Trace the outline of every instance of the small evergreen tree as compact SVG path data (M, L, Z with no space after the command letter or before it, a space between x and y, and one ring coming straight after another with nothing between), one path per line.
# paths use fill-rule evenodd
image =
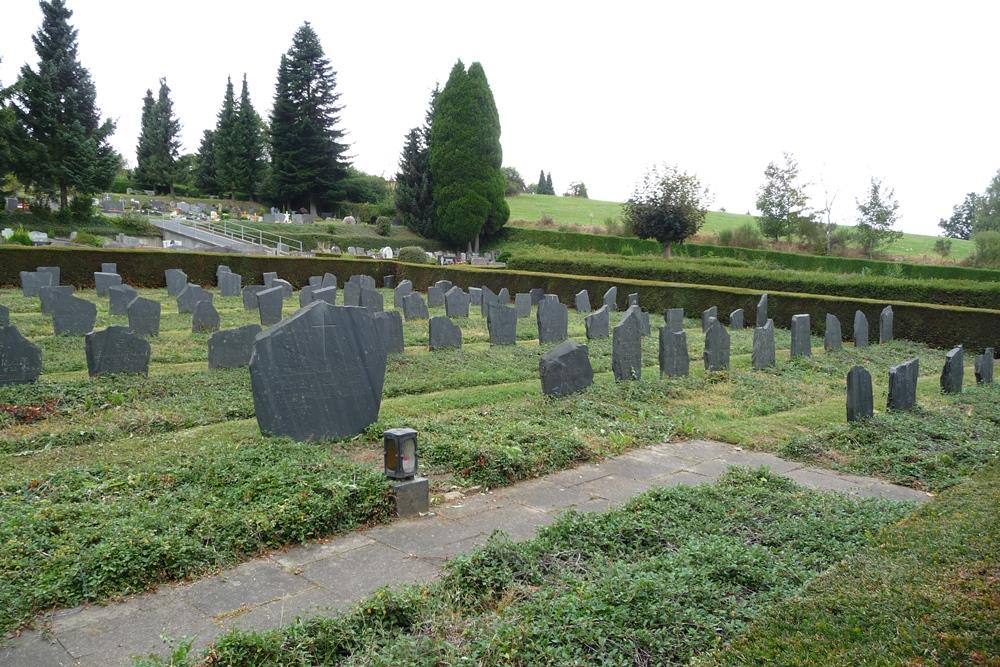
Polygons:
M953 212L949 219L941 219L938 223L948 237L962 239L970 239L972 235L974 226L977 206L979 202L979 194L969 192L961 203L953 207Z
M864 202L857 201L858 217L855 232L855 238L868 257L871 258L879 248L888 244L897 239L902 237L903 233L892 229L898 218L897 210L899 206L892 189L886 189L880 180L872 177L867 197Z
M763 234L776 241L783 235L789 237L800 228L799 222L801 218L808 217L808 199L804 191L804 186L798 183L799 167L793 156L785 153L783 166L771 161L765 170L765 183L758 192L756 203L757 208L761 213L758 223Z
M215 130L205 130L202 138L197 156L197 164L194 177L195 186L205 195L212 194L217 194L220 190L216 172L214 142Z
M266 166L265 157L265 144L263 122L255 110L250 99L246 75L244 74L236 119L236 151L238 156L235 171L237 189L249 195L252 201L261 190Z
M239 162L241 158L239 129L236 103L231 78L227 76L227 84L222 106L217 117L217 122L212 145L213 149L216 179L222 194L234 198L239 183L241 166Z
M140 187L173 193L177 158L180 145L179 136L180 124L174 115L170 92L165 78L161 78L158 96L154 102L151 92L148 88L144 99L141 124L141 132L137 149L137 166L133 178Z
M147 89L143 101L140 134L136 149L137 165L133 173L133 181L138 187L146 189L152 187L153 182L152 171L152 163L155 159L156 128L155 111L155 100L151 89Z
M547 187L546 179L544 170L540 170L540 172L535 190L536 194L548 194Z
M423 127L411 129L406 137L400 161L400 169L396 177L395 202L397 210L404 225L421 236L430 236L433 223L434 213L433 190L433 181L430 170L429 157L430 128L435 102L440 90L436 87L432 92Z
M546 194L552 195L554 196L556 194L555 189L553 184L551 172L548 172L546 179Z

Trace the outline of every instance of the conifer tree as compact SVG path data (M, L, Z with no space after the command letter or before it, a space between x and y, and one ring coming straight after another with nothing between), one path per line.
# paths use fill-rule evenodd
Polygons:
M552 178L551 172L548 172L546 179L546 194L555 195L555 191L553 183Z
M155 117L155 102L151 88L147 89L143 102L140 133L136 151L137 165L133 175L134 182L141 188L149 188L153 182L151 171L154 158L156 126Z
M213 148L216 180L219 186L221 194L234 198L239 179L240 166L239 135L237 110L231 78L227 76L227 84L222 106L217 117L217 123L212 144Z
M236 121L237 157L236 168L236 184L239 191L248 194L252 200L261 190L266 164L264 158L265 151L263 125L262 121L252 105L249 94L246 75L244 74Z
M439 90L435 87L426 113L424 126L411 129L406 136L403 150L400 161L400 169L396 177L395 201L397 210L404 225L422 236L429 236L432 228L434 211L433 194L433 180L430 173L429 156L429 146L430 130L434 107Z
M165 78L161 78L157 100L153 100L152 91L148 89L144 99L141 126L141 132L137 149L137 167L133 178L140 187L173 193L173 187L180 144L179 139L180 124L174 115L170 92Z
M195 173L195 186L205 195L218 193L220 191L216 172L214 144L215 130L205 130L199 148L197 166Z
M547 194L546 185L546 179L544 170L540 170L540 171L535 191L538 194Z

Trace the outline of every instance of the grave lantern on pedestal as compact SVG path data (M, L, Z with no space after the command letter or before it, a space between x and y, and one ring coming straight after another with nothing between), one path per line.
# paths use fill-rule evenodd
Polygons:
M414 478L417 473L417 433L414 429L406 428L394 428L384 432L383 436L384 458L384 468L386 477L395 480L406 480Z

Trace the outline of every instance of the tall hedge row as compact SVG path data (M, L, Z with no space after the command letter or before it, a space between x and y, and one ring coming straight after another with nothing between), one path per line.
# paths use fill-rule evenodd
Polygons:
M750 322L761 290L741 288L684 284L620 278L569 275L552 273L485 269L477 267L405 264L400 262L345 258L274 257L167 251L0 247L0 285L11 287L19 283L18 272L46 265L62 266L62 282L80 287L93 286L93 273L104 262L116 262L125 281L139 287L164 287L164 269L181 267L193 282L213 285L217 264L225 264L243 276L245 285L260 282L263 271L274 271L297 286L307 285L309 276L332 271L343 281L352 274L368 274L380 281L387 274L412 280L417 289L425 289L439 279L447 279L463 287L487 285L496 291L506 286L513 294L539 287L559 296L564 303L572 303L575 293L586 288L595 304L611 285L619 288L619 308L625 308L628 292L638 292L644 309L657 313L669 307L682 307L692 316L715 304L725 320L728 313L742 307ZM845 335L851 331L855 309L866 313L873 332L877 332L878 314L887 303L894 308L896 336L944 348L962 344L971 352L988 346L1000 349L1000 310L980 309L924 303L914 303L771 291L769 314L779 326L787 326L793 314L809 313L814 332L822 333L827 312L839 316Z

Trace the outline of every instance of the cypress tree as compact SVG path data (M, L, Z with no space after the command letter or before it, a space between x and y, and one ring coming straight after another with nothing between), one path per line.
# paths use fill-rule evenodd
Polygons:
M152 175L156 138L155 101L151 89L147 89L143 102L140 134L136 150L137 166L133 174L133 180L139 187L145 189L151 187L154 182Z
M554 196L556 194L553 183L552 179L551 172L548 172L546 179L546 194L552 195Z
M239 178L240 167L239 134L237 116L237 110L231 78L227 76L227 84L222 106L217 117L217 122L212 145L216 179L220 189L220 194L228 194L230 198L234 198Z
M220 191L216 173L214 143L215 131L206 129L203 134L198 153L198 159L195 174L195 186L205 195L214 194Z
M58 191L61 205L67 206L70 189L83 194L91 194L110 186L121 160L107 142L116 125L109 118L102 121L96 103L96 90L88 71L77 59L77 32L69 23L72 13L62 0L41 0L43 21L33 40L39 59L37 72L27 64L22 67L15 97L15 113L19 138L14 147L15 172L23 182Z
M165 78L161 78L157 100L153 100L152 91L148 89L144 99L141 126L141 132L137 149L137 167L133 178L140 187L173 193L173 186L180 143L178 138L181 125L174 115L170 93Z
M236 183L239 191L247 193L251 199L260 192L265 170L263 123L253 106L250 99L246 77L244 73L240 98L236 121L236 127L238 158L236 165L237 179Z
M536 188L535 190L536 194L547 194L546 187L545 173L544 170L540 170L539 176L537 182Z
M282 58L278 73L271 125L272 176L275 193L282 202L295 207L306 206L314 214L319 203L330 199L337 185L347 175L346 144L342 140L345 134L339 127L341 106L337 104L340 96L336 89L336 75L324 53L317 35L307 21L294 35L291 48Z

